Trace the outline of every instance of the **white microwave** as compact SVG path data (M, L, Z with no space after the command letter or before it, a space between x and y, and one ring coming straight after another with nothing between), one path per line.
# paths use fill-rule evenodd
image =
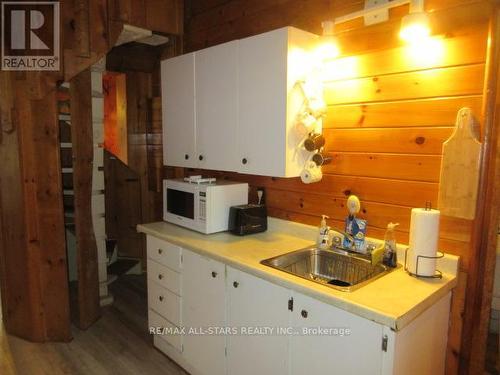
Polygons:
M202 233L209 234L228 230L229 212L231 206L246 204L248 203L248 184L228 181L219 181L212 183L197 183L187 182L181 179L169 179L163 181L163 199L164 203L163 214L164 220Z

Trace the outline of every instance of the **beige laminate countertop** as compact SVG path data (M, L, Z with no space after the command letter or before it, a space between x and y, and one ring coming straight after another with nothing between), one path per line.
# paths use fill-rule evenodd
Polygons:
M230 266L254 275L271 282L315 298L329 304L397 330L401 330L420 314L455 287L458 261L458 257L447 255L439 261L438 266L443 272L443 279L419 279L409 276L401 266L395 270L352 292L342 292L260 264L262 260L313 245L315 240L317 229L307 225L271 218L269 217L268 232L241 237L225 232L208 235L201 234L166 222L160 222L138 225L138 231L172 243L222 262ZM399 261L405 260L401 247L398 251Z

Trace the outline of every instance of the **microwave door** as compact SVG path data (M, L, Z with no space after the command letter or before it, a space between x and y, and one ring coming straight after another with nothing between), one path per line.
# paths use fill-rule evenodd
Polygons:
M189 220L194 221L195 215L195 196L196 192L188 192L170 188L166 188L166 194L167 212L178 217Z

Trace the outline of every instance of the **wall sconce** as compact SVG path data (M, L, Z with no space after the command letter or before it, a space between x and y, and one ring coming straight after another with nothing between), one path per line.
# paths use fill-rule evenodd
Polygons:
M403 17L401 25L400 38L407 42L411 43L423 40L429 36L431 31L429 18L427 14L424 10L424 0L366 0L364 9L360 11L354 12L337 18L333 21L327 21L322 23L323 29L323 35L325 35L325 28L323 25L328 22L332 22L331 31L333 36L333 25L350 21L363 16L366 27L367 26L389 20L389 9L407 4L411 5L410 6L409 14Z

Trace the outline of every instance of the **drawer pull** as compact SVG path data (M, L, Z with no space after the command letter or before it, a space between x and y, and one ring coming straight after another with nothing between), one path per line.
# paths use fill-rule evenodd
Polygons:
M236 288L238 288L239 284L237 281L234 281L233 283L233 287Z
M162 280L163 279L163 275L161 274L159 274L158 277L159 280Z
M161 302L163 302L164 298L163 296L159 296L160 303Z
M213 278L216 278L217 276L217 272L213 271L212 272L211 274Z
M302 310L301 313L301 314L303 318L307 318L308 316L308 312L306 310Z
M163 250L159 248L158 250L158 254L161 255L163 252Z

